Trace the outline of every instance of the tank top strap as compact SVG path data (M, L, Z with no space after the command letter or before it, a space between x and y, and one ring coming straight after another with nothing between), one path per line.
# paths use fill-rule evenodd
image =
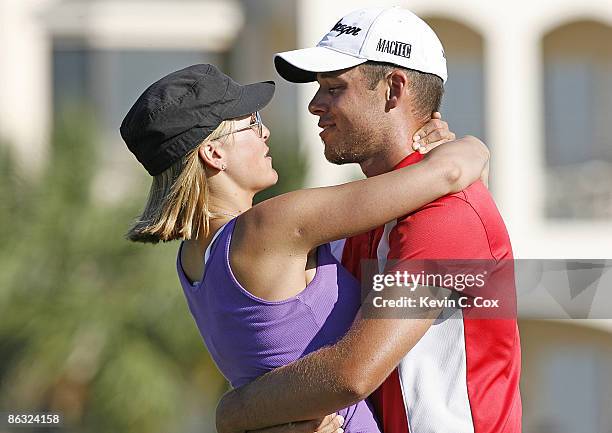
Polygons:
M208 247L206 248L204 258L204 266L208 262L213 251L216 247L217 241L221 236L224 231L227 228L234 225L236 218L232 219L219 228L213 237ZM227 238L227 233L222 237ZM230 228L230 233L232 230Z
M215 259L215 253L219 244L224 245L223 239L227 240L228 236L233 228L236 219L234 218L219 228L214 235L208 247L206 248L203 262L204 264L204 271L203 276L205 275L208 267L207 265L211 258ZM178 250L176 264L179 278L183 284L191 287L192 289L199 288L200 284L202 280L198 280L191 282L186 276L183 269L181 259L181 253L183 245L182 241ZM221 259L224 255L223 253L220 255Z

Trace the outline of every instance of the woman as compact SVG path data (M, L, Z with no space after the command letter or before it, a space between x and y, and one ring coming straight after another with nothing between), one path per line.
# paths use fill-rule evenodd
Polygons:
M252 206L255 193L277 183L278 175L272 167L267 144L270 132L262 123L258 113L271 99L275 87L271 82L240 86L211 65L195 65L165 77L147 89L128 113L121 127L121 133L129 148L154 178L144 213L128 233L129 240L144 242L182 240L177 259L177 271L191 311L212 357L221 371L234 387L248 383L267 371L290 362L342 337L350 326L360 305L360 285L331 255L329 242L364 232L410 212L439 197L462 189L480 176L488 157L486 149L473 139L449 144L431 153L419 164L368 179L332 187L295 191ZM341 411L345 431L380 432L368 402L363 401Z

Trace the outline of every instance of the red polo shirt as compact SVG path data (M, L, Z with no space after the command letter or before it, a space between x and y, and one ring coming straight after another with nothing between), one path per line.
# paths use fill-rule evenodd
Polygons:
M519 389L520 363L520 342L516 318L490 319L470 319L470 312L460 308L454 311L447 311L451 318L437 320L372 397L373 402L385 433L429 432L521 433L521 405ZM440 198L414 212L367 233L346 239L341 261L357 278L361 277L360 260L365 259L491 259L497 261L512 261L512 250L508 234L503 221L488 190L481 182L476 182L463 191ZM395 169L407 166L421 160L423 156L416 152L406 157Z

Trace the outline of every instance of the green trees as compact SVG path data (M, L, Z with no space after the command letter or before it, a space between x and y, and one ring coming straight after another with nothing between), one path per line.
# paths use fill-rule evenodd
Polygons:
M185 430L192 417L208 413L211 405L225 388L225 383L210 360L190 315L175 272L176 243L155 246L134 244L122 239L129 225L144 203L145 191L128 204L98 206L90 193L97 158L89 121L81 119L58 125L46 171L36 183L26 181L16 170L6 146L0 148L0 301L0 411L58 411L65 416L66 431L87 432L130 432L147 433ZM211 425L213 420L198 420Z
M65 415L65 432L93 433L102 432L142 433L196 431L205 432L214 428L212 416L217 399L226 388L226 384L209 357L190 314L175 271L177 244L141 245L123 239L130 223L143 208L149 179L136 196L118 204L98 204L91 192L98 161L98 146L92 136L93 124L85 115L73 114L57 124L45 173L34 182L22 177L12 161L8 146L0 146L0 336L0 411L54 411ZM306 168L291 146L270 144L281 180L275 188L262 194L259 199L300 186Z

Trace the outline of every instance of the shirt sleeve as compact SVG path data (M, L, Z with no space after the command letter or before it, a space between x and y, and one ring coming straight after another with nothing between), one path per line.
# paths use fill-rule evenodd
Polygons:
M444 287L471 295L488 292L490 286L474 288L477 276L482 279L493 271L497 265L490 246L486 227L478 213L463 194L458 194L444 197L427 205L416 212L400 219L389 234L389 249L385 269L386 273L407 272L414 275L422 274L428 278L426 285ZM464 283L467 277L470 284Z
M446 196L427 205L412 214L399 219L389 236L389 248L388 259L393 260L422 259L493 259L485 226L475 209L460 195Z

